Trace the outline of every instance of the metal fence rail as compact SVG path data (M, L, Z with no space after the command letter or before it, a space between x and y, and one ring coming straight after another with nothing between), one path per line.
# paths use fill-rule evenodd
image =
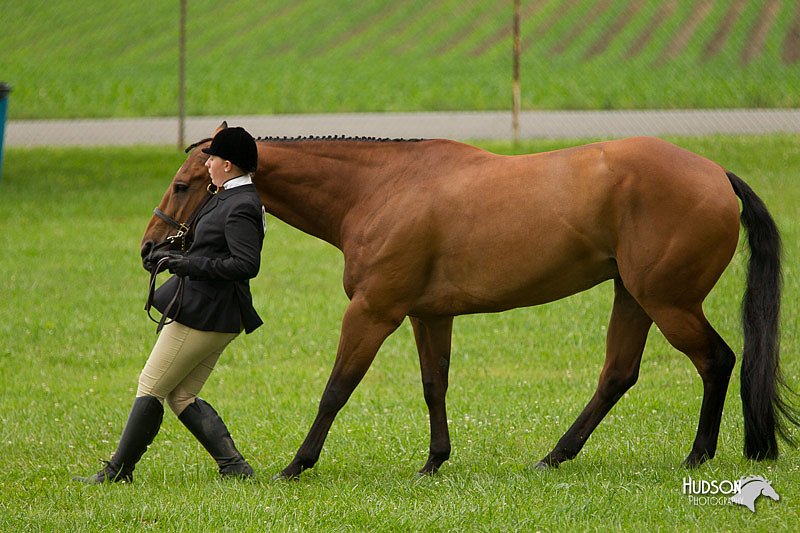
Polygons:
M300 115L189 117L180 133L180 121L173 118L101 119L54 121L14 121L9 126L7 145L28 147L55 145L75 146L144 144L149 145L172 144L178 136L184 135L186 144L209 136L223 120L239 125L260 136L344 135L401 138L446 138L464 140L511 139L513 135L511 112L428 112L416 113L305 114ZM523 111L519 116L520 138L548 138L619 137L641 135L700 135L717 133L732 134L800 133L800 109L762 109L754 110Z

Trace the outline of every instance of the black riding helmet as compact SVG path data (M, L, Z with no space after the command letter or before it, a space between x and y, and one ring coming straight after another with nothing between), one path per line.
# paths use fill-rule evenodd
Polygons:
M210 147L202 149L204 153L220 157L232 163L242 169L248 172L253 172L256 170L258 157L256 144L254 139L243 127L230 127L219 131L213 138Z

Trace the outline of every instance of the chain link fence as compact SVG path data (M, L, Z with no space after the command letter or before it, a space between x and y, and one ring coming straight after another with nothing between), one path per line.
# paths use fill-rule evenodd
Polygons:
M377 0L366 3L355 0L244 0L223 3L206 0L111 4L89 0L62 2L0 0L0 80L11 84L6 145L73 144L185 143L207 135L221 117L247 125L258 135L330 134L472 138L511 137L516 4L518 19L519 133L522 137L637 134L800 131L800 0L693 0Z

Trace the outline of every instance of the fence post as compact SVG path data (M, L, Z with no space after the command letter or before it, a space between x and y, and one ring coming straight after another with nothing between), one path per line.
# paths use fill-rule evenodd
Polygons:
M185 73L186 51L186 26L187 0L180 0L179 35L179 62L178 97L178 112L179 116L178 133L178 149L181 150L185 147L185 122L186 118L185 113Z
M4 82L0 82L0 178L2 178L4 135L7 112L8 104L8 96L11 91L11 87Z
M520 57L521 53L520 30L520 0L514 0L513 29L513 58L512 75L513 79L512 84L512 136L515 147L519 141L519 125L520 103Z

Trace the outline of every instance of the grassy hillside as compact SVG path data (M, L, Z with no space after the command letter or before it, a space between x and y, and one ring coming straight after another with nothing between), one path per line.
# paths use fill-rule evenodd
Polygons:
M187 107L191 115L215 114L505 109L510 103L511 39L511 0L378 0L366 3L355 0L244 0L222 3L205 0L188 1ZM524 108L574 108L800 107L800 3L790 0L746 1L676 0L641 2L626 0L523 0L522 5L522 79ZM175 115L177 106L178 2L104 4L89 0L62 2L1 0L0 78L13 86L10 118Z

